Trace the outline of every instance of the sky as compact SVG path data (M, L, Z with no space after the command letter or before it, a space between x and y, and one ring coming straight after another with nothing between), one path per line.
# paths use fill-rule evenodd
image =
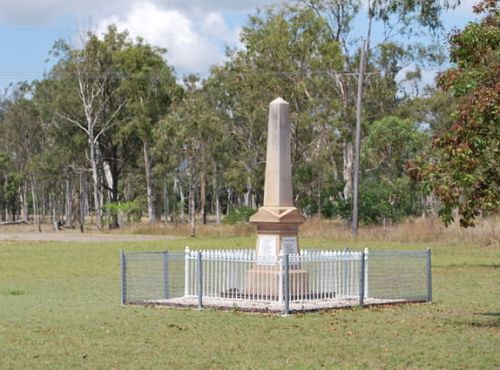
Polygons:
M77 46L79 42L79 32L90 29L100 33L110 24L116 24L120 30L127 29L132 36L140 35L152 44L167 48L167 62L175 68L179 78L189 73L196 73L203 77L207 75L210 66L224 61L225 46L240 47L239 33L249 14L255 13L257 7L263 7L276 3L278 0L0 0L0 89L4 90L11 82L26 80L40 79L46 71L50 69L51 63L48 53L55 41L62 38ZM473 0L462 0L462 4L457 9L448 12L442 17L447 31L455 27L461 28L475 17L472 12ZM423 76L431 81L435 71L429 71ZM365 25L360 21L355 26L361 31Z

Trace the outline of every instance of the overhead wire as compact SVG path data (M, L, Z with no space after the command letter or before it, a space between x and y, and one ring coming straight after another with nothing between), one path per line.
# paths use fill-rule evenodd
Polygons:
M263 70L247 71L228 71L219 72L220 75L268 76L280 76L287 77L296 76L327 75L357 76L360 72L350 71L329 70L325 69L323 70L282 71L267 71ZM157 79L163 77L164 75L156 72L136 73L131 73L114 71L112 72L86 73L78 73L76 72L66 73L66 76L75 77L81 76L88 79L107 78L121 79L134 78L146 78ZM12 71L0 71L0 79L10 79L22 77L26 77L31 78L42 77L46 78L47 71L32 72ZM374 71L370 72L365 72L364 75L379 75L383 73L382 71Z

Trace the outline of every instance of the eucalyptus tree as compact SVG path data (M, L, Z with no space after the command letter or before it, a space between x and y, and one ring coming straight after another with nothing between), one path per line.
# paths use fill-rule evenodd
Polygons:
M30 181L29 166L34 157L40 152L44 134L38 116L35 106L30 96L32 92L32 85L25 83L21 83L14 87L12 95L12 99L5 112L0 130L1 134L0 144L4 152L9 158L15 172L18 184L18 191L21 207L21 216L27 223L29 214L28 197L30 185Z
M212 180L212 202L215 215L215 220L216 224L220 224L222 217L222 189L226 189L227 196L225 204L227 213L230 207L231 199L230 195L235 182L236 182L237 172L233 165L237 161L234 159L239 156L240 148L238 140L235 140L232 130L232 121L230 116L230 112L226 110L228 106L228 98L225 84L222 82L225 78L217 73L215 68L212 74L204 81L203 88L203 95L206 102L210 108L211 121L214 132L213 138L210 141L208 148L210 161L207 162L206 166Z
M158 216L155 201L152 148L154 144L154 130L158 123L169 110L172 102L181 96L181 90L175 80L173 69L166 63L164 55L167 51L144 43L142 39L137 39L135 43L123 51L120 56L120 62L127 75L120 88L121 92L127 96L126 112L130 115L130 119L123 131L139 137L142 143L145 173L149 222L153 223L158 221Z
M434 36L442 27L440 14L445 10L456 5L459 1L447 0L417 1L413 0L394 1L390 0L371 0L364 2L357 0L300 0L299 3L308 9L312 9L327 22L331 39L340 43L343 52L342 71L331 82L337 84L343 105L342 113L345 126L342 131L344 164L343 168L344 186L343 195L346 200L352 196L353 156L353 140L355 116L354 107L356 103L357 68L359 55L358 48L352 46L359 43L359 38L363 37L367 42L366 55L367 75L363 78L366 88L363 114L364 120L373 121L393 112L396 107L398 89L395 79L396 74L404 67L413 62L420 64L427 62L439 63L443 61L443 53L436 42L426 46L418 42L418 38L423 35ZM376 23L383 29L381 41L374 42L373 30ZM354 25L356 20L363 22L366 26L363 33L356 32Z
M48 77L59 82L60 88L54 90L59 103L56 108L57 119L71 124L86 136L87 146L86 154L92 178L97 227L102 227L102 207L105 201L103 198L106 194L109 202L116 203L121 199L119 182L128 170L136 165L136 159L142 145L143 158L146 176L146 188L150 221L154 222L157 217L154 205L154 186L151 153L153 127L167 111L173 97L178 93L172 69L167 65L163 57L165 51L147 44L141 39L131 40L126 32L118 32L115 26L110 26L102 36L90 32L83 35L83 48L77 49L62 41L55 45L53 52L58 60ZM111 217L109 227L118 227L118 218L114 207L107 207Z
M42 150L32 163L31 170L32 198L43 215L47 203L52 210L52 217L55 222L59 219L59 210L64 204L64 217L68 227L73 227L78 209L86 209L88 203L86 199L87 189L82 186L90 172L88 168L88 141L84 132L75 125L71 124L60 116L61 112L83 120L83 112L78 109L80 101L74 83L74 79L61 72L60 65L56 65L50 73L43 79L34 83L32 101L37 112L43 134ZM80 214L79 221L81 230L84 226L84 214ZM76 204L74 198L78 198Z
M229 52L230 59L224 66L213 69L211 78L219 80L221 109L229 117L232 125L230 131L237 143L238 153L232 165L245 175L236 178L245 194L245 205L254 207L262 199L263 165L265 158L265 138L268 106L271 101L280 96L289 102L290 106L292 131L292 156L295 177L298 185L305 183L298 178L309 171L317 161L325 160L325 154L335 150L335 143L331 141L324 126L337 121L336 99L326 76L331 71L338 69L341 65L341 52L338 43L328 38L326 23L311 10L285 6L280 6L261 11L250 17L246 26L242 29L241 40L244 46L242 50ZM309 184L304 188L296 187L298 199L304 197L309 190ZM326 160L331 160L334 156L326 156Z
M67 97L74 102L75 96L79 104L66 104L59 109L57 113L59 117L76 126L85 134L88 144L88 153L93 182L94 204L97 227L102 228L102 195L101 187L103 183L99 168L103 167L102 149L100 145L124 117L120 116L126 103L126 99L120 91L120 83L123 77L122 71L116 61L119 53L130 44L127 38L127 33L119 33L114 26L110 26L101 39L96 34L89 32L84 35L82 49L73 48L67 43L61 40L55 44L53 52L60 59L51 72L54 78L67 80L71 87L72 93ZM104 166L108 186L116 196L117 183L117 172L112 173L112 166Z
M360 213L376 215L378 221L396 221L402 217L412 215L416 215L421 211L423 194L422 187L412 182L406 171L407 163L426 151L430 141L430 132L421 129L419 122L408 119L403 119L393 116L387 116L379 120L373 122L367 129L362 155L363 165L363 176L364 180L361 184L362 188L370 192L373 203L361 205ZM365 209L369 207L375 208L371 210Z
M215 144L223 135L220 129L218 117L214 109L209 105L206 93L198 77L194 75L189 75L184 80L184 92L182 101L179 101L167 116L157 131L163 145L168 145L175 155L178 169L184 168L189 185L189 220L191 227L191 235L196 236L196 222L195 218L196 208L196 195L198 187L200 187L200 208L203 219L206 197L206 181L209 167L213 160L213 150L216 146Z

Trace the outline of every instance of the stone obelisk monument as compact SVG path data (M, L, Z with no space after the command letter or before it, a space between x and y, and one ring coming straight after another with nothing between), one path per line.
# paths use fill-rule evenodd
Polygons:
M298 253L299 248L298 237L298 228L305 220L293 203L290 142L289 111L289 104L280 97L270 103L269 113L265 176L264 205L250 218L250 222L257 225L257 266L248 272L248 279L258 281L262 284L274 285L274 277L270 276L265 278L259 275L256 279L256 274L264 274L263 269L259 272L259 265L269 265L277 261L280 253L287 254ZM301 279L301 286L307 281L307 273L296 268L293 279ZM264 287L259 287L252 284L253 290L264 289ZM266 269L266 276L273 273Z

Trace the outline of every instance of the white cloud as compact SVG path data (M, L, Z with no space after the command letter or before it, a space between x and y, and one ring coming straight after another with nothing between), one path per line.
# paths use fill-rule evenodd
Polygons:
M221 13L217 12L209 12L203 20L202 29L203 31L212 36L223 37L229 33L229 30Z
M167 49L167 61L175 67L180 74L193 73L206 74L210 65L220 63L224 57L222 47L224 43L235 44L235 35L237 30L233 31L229 29L221 13L217 12L211 12L204 14L202 18L198 19L179 10L173 9L163 9L151 2L138 2L133 4L128 14L122 17L116 15L98 20L98 33L103 32L109 24L116 24L119 30L127 29L132 37L141 36L150 43Z
M111 1L93 0L0 0L0 21L12 24L35 25L42 25L49 24L63 16L69 16L75 19L95 18L99 16L107 15L128 10L133 0L115 0Z
M261 7L282 2L279 0L156 0L156 2L170 7L173 6L177 8L192 9L198 9L212 11L210 10L223 11L248 11L256 9L257 7Z
M88 18L99 19L105 17L116 16L121 17L125 16L133 5L142 2L139 0L27 0L0 0L0 21L12 24L35 25L48 24L62 16L69 16L79 20ZM174 9L191 13L195 11L207 12L252 12L255 8L270 5L280 0L150 0L153 4L161 8Z

